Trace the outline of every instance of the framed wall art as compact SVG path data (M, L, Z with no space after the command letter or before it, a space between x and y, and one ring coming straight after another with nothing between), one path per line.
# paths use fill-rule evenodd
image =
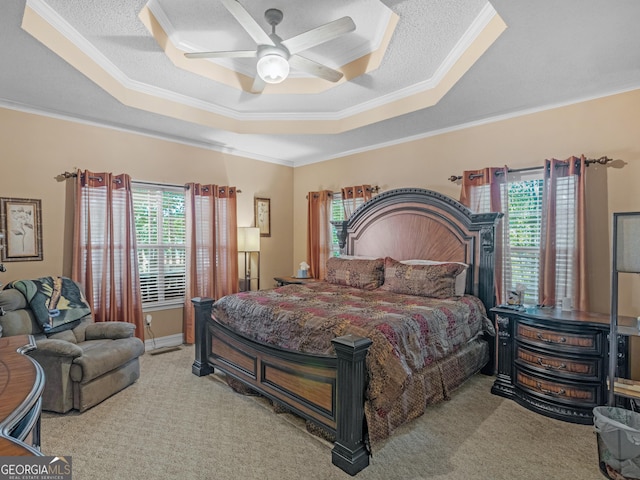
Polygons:
M37 199L5 198L0 198L0 220L2 231L4 235L4 248L0 250L2 256L1 260L5 262L18 261L37 261L43 259L42 243L41 200Z
M261 237L271 237L271 224L270 219L271 215L270 208L270 199L264 198L254 198L255 226L259 228Z

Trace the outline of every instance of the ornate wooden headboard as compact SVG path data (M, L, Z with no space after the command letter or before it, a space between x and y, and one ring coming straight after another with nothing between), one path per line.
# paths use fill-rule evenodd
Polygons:
M469 265L466 291L480 298L488 310L495 305L494 274L494 253L496 249L496 227L502 215L498 213L474 214L458 201L434 191L414 188L393 189L379 194L356 210L347 222L342 223L341 246L344 254L380 257L388 256L398 260L417 259L464 262Z

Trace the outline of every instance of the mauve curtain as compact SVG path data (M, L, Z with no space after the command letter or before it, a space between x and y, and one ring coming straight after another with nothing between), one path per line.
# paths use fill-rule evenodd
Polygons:
M545 161L545 179L543 195L539 297L541 305L556 306L564 296L571 298L575 310L588 311L588 299L586 269L586 208L585 197L586 157L571 157L565 161L553 159ZM564 280L561 284L567 285L567 291L557 291L558 279Z
M360 202L356 201L361 198L363 203L371 199L372 195L372 190L370 185L359 185L357 186L343 187L341 190L343 207L345 214L345 219L347 219L353 214Z
M481 213L482 208L482 204L487 204L485 200L482 196L473 194L474 188L489 185L489 189L490 201L488 202L491 212L502 212L501 186L506 182L508 167L489 167L479 170L475 170L465 171L462 176L462 187L461 191L460 202L467 206L475 213Z
M139 338L144 339L142 306L139 279L134 214L130 178L127 174L96 173L86 170L77 172L76 180L72 272L72 278L83 285L96 322L113 321L122 321L133 323L136 327L135 335Z
M508 228L503 228L504 225L508 225L508 190L501 186L507 183L508 169L505 165L504 167L490 167L479 170L465 171L462 176L462 185L460 202L467 206L473 213L482 213L487 211L503 213L503 217L496 229L496 238L502 241L496 241L494 255L495 260L494 279L496 295L496 300L498 304L506 302L506 292L511 287L505 284L505 280L510 277L510 262L505 262L504 258L509 256L509 241ZM484 197L488 193L489 199Z
M324 279L326 275L326 263L330 254L331 239L330 222L332 195L331 191L323 190L325 191L309 192L307 197L308 201L307 228L307 261L310 266L310 276L313 278Z
M186 292L183 322L185 342L189 344L195 342L195 312L191 299L195 297L206 297L218 299L225 295L238 292L237 214L236 187L188 183L185 202L186 218Z

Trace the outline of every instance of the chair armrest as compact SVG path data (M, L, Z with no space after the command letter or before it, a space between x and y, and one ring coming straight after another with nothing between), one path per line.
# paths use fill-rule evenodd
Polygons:
M135 325L127 322L119 322L103 322L93 323L87 326L85 332L86 340L109 339L115 339L132 337L135 330Z
M33 352L40 356L45 356L45 355L61 357L69 357L73 358L80 357L83 353L82 348L75 344L67 341L55 339L44 339L36 341L37 348Z

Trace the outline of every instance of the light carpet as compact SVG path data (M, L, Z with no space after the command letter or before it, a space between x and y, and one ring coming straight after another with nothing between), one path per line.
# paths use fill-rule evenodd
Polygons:
M293 415L273 413L263 401L235 393L215 375L197 377L191 373L194 349L189 345L179 350L155 356L145 354L141 359L141 378L133 385L84 413L72 412L64 415L42 412L42 450L45 455L72 456L74 480L198 479L229 480L256 479L291 480L328 480L353 478L331 464L330 444L305 432ZM428 409L426 414L400 430L373 454L370 466L354 477L361 480L429 479L436 480L550 480L595 480L605 478L598 472L596 438L592 427L553 420L526 410L514 402L490 394L493 378L478 374L454 392L451 399Z

